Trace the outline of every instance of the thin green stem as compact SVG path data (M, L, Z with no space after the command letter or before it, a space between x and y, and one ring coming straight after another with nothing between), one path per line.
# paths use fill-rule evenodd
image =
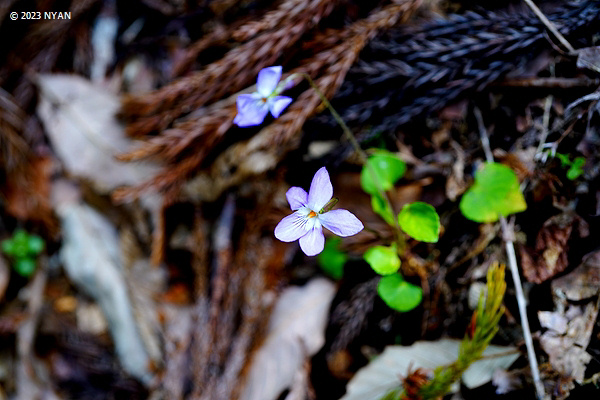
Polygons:
M399 253L405 246L405 242L403 234L401 230L392 204L387 194L383 189L372 166L368 162L368 155L361 147L354 135L338 113L331 104L309 75L305 73L300 73L299 75L305 78L320 98L323 103L329 110L338 124L342 129L347 139L353 147L366 167L382 199L386 202L386 206L391 210L394 216L394 228L396 235L396 239Z

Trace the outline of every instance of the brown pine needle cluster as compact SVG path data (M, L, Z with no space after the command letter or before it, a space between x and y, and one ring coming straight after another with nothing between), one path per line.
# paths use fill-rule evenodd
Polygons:
M152 132L159 133L147 139L137 151L120 156L122 160L133 161L149 157L168 162L168 166L163 173L140 187L121 190L115 193L115 198L121 200L134 198L145 190L151 189L176 193L182 183L203 168L208 170L206 176L211 176L210 196L214 198L225 189L240 182L249 176L258 174L272 168L300 142L299 132L305 121L319 111L320 99L312 89L307 89L298 96L281 117L274 121L249 140L231 145L210 165L205 164L206 157L226 136L230 130L236 110L234 93L253 83L259 71L277 61L286 49L291 47L322 18L331 12L336 2L290 0L258 21L244 25L234 31L235 38L250 40L231 51L220 60L149 95L125 98L123 114L132 121L127 128L130 135L139 136ZM305 73L311 76L326 97L332 98L345 79L347 73L366 44L380 31L407 20L422 7L433 2L422 0L399 0L374 11L368 16L341 29L315 33L312 40L307 41L308 46L319 51L301 61L297 68L283 68L293 73ZM301 13L299 8L302 3L305 7ZM321 45L318 40L328 38ZM214 102L227 95L223 101Z

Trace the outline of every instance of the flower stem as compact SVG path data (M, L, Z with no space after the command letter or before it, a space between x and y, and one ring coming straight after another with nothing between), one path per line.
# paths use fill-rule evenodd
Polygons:
M366 167L382 199L386 202L386 206L391 210L394 216L394 228L396 235L396 239L399 253L405 246L405 242L404 237L399 225L394 209L390 200L383 188L372 166L368 161L368 155L361 147L354 135L338 113L331 104L309 75L305 73L298 73L307 80L310 85L315 91L323 103L329 110L338 124L342 129L346 137L359 156Z

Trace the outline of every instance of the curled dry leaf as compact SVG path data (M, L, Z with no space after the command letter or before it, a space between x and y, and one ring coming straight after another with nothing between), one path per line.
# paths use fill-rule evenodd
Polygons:
M335 294L335 288L333 284L325 279L318 278L311 281L303 287L290 287L284 291L276 304L269 323L267 337L263 345L254 356L248 373L247 382L239 399L244 400L276 400L284 390L293 384L299 371L302 371L305 360L316 353L325 343L324 335L330 304Z

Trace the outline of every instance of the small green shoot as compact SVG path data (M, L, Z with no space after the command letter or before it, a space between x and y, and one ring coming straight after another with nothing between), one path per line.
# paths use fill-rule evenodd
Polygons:
M569 167L566 174L567 178L572 181L575 180L583 174L583 167L586 163L586 159L581 156L575 157L574 161L570 161L569 155L560 153L555 153L555 157L559 159L563 167Z
M467 218L476 222L485 223L494 222L498 220L500 215L505 217L511 214L526 210L526 203L519 187L519 183L515 173L507 166L497 163L493 163L487 162L483 168L476 172L474 185L467 191L461 200L459 207L463 215Z
M479 299L478 308L474 313L471 325L461 343L457 361L447 366L437 368L431 381L422 386L419 392L419 398L425 399L438 399L448 393L452 384L459 379L472 363L480 359L484 351L499 329L498 324L504 312L503 299L506 288L505 277L505 266L496 263L487 270L487 295L482 294Z
M410 311L416 307L421 303L423 294L422 289L418 286L412 284L404 280L400 274L393 274L391 275L387 275L382 277L378 285L377 290L379 295L386 304L391 308L397 311L402 312Z
M367 250L364 255L364 259L376 273L383 275L378 286L378 293L388 306L397 311L408 311L418 306L422 299L422 292L421 288L405 281L398 271L401 265L399 250L405 247L405 233L417 240L433 243L438 241L440 230L440 220L435 208L426 203L416 202L405 205L401 212L397 215L393 211L391 203L384 198L385 192L393 188L395 184L406 172L406 164L394 154L385 150L377 150L368 159L361 172L360 179L362 189L371 195L372 210L391 226L397 228L397 238L390 246L375 246Z
M337 281L343 277L344 270L344 266L348 258L346 254L339 249L341 242L342 242L340 238L333 238L327 240L323 251L317 257L317 261L326 274Z
M28 234L25 230L19 229L12 235L14 236L10 239L6 239L1 242L1 246L2 252L14 260L13 267L17 273L25 277L30 277L35 272L36 264L35 258L44 250L45 246L43 239L36 235Z
M398 221L402 230L410 236L417 240L424 242L435 243L438 241L440 230L440 219L434 207L429 204L422 202L413 202L404 206L398 216Z
M585 165L586 161L584 157L579 156L574 159L570 167L567 171L567 178L572 181L577 179L577 178L583 174L583 166Z
M374 246L366 251L363 257L375 272L381 275L387 275L396 273L400 267L401 261L397 253L397 247L395 243L391 247L383 246Z

